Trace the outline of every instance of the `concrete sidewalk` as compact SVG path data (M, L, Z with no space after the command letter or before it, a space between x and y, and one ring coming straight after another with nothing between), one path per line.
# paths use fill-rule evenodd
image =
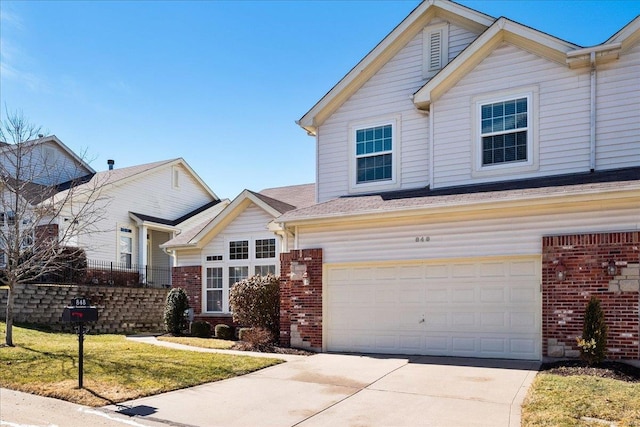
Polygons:
M129 336L125 339L136 342L151 344L164 347L182 350L201 352L227 354L231 355L256 357L265 358L275 358L287 361L301 360L309 356L291 355L292 354L269 353L231 350L203 348L159 340L154 336Z
M201 426L386 426L459 426L514 427L520 425L520 406L539 366L539 362L528 362L430 357L366 356L331 354L318 354L275 366L240 377L131 401L104 408L133 415L139 420L162 420L180 425Z

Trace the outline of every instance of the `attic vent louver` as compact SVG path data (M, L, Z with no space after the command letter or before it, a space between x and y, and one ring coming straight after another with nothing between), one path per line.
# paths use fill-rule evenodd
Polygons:
M429 61L429 71L434 71L438 70L442 68L441 60L442 54L442 31L438 31L430 33L429 38L429 48L430 52Z

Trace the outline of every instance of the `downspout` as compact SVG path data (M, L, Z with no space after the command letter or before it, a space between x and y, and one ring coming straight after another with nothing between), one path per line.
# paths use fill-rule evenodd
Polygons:
M590 171L594 172L596 168L596 86L597 82L596 67L596 51L590 51L590 65L591 69L590 74L590 116Z
M429 103L429 130L428 134L429 140L429 145L428 143L429 151L428 155L429 157L428 166L429 170L428 173L429 185L430 190L434 188L434 140L434 126L433 107L433 103Z
M294 229L294 250L300 249L299 248L298 229L298 226L295 226Z

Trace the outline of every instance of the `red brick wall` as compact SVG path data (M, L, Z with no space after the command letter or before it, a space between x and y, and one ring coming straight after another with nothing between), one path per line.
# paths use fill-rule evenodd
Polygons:
M186 266L184 267L174 267L172 271L172 287L177 288L179 287L185 289L189 299L189 306L194 309L194 321L204 321L210 323L213 332L216 325L221 324L225 324L234 327L238 326L233 322L231 315L224 315L226 314L216 315L202 314L202 301L204 297L202 294L202 266Z
M322 249L304 249L281 254L280 259L281 264L280 271L281 276L280 287L280 344L284 346L298 347L321 351L322 347ZM292 280L290 273L292 263L297 263L306 267L309 284L305 285L303 280Z
M186 266L182 267L174 267L172 270L172 288L183 288L187 293L189 300L189 306L194 309L194 315L197 315L201 313L202 289L202 266Z
M543 331L543 354L547 356L565 356L574 357L579 355L576 338L582 335L583 321L586 304L592 295L600 299L608 328L607 357L611 359L640 359L639 335L640 331L639 318L640 293L635 281L640 280L636 276L640 259L640 232L594 234L555 236L543 237L543 265L542 269L543 303L542 323ZM559 263L566 267L566 278L562 281L558 281L556 273ZM610 276L607 272L607 265L611 260L615 261L617 268L617 276ZM628 285L623 287L615 284L625 280Z

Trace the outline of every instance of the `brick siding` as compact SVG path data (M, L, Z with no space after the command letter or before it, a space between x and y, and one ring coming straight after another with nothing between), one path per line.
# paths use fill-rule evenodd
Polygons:
M639 317L640 295L640 232L609 233L555 236L543 237L543 262L542 271L543 301L542 316L543 338L543 355L554 357L579 357L579 350L576 344L576 338L582 335L583 321L586 304L592 295L600 299L608 328L607 355L608 359L640 359L639 335L640 331ZM560 264L566 269L566 278L560 282L555 274ZM616 262L617 272L615 276L608 275L607 268L609 261Z
M189 301L190 307L194 309L194 321L204 321L209 323L212 327L212 332L217 324L225 324L234 328L238 326L233 321L232 316L228 314L215 315L202 313L202 302L205 297L202 293L202 266L185 266L183 267L174 267L172 270L172 287L177 288L182 288L186 291Z
M298 347L318 351L322 351L322 249L304 249L280 254L280 281L280 345L285 346ZM292 265L304 266L309 282L307 286L301 278L291 276Z

